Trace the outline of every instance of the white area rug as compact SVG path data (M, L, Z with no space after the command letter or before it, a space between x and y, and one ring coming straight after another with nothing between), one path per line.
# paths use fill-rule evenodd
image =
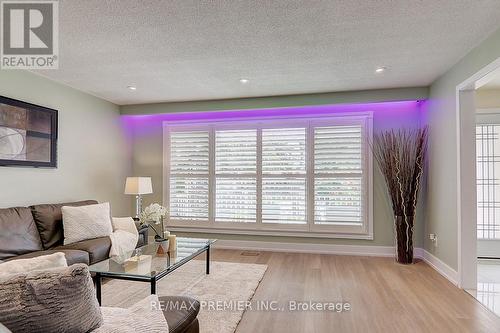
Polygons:
M209 275L205 275L205 260L193 260L162 279L157 284L157 296L178 295L184 295L193 297L206 304L232 304L236 302L243 302L251 300L267 269L266 265L219 262L212 262ZM149 283L118 280L110 280L103 285L102 296L103 306L127 307L148 296L150 288ZM200 311L198 318L200 325L200 333L230 333L234 332L245 311L237 306L231 309L220 310L206 305Z

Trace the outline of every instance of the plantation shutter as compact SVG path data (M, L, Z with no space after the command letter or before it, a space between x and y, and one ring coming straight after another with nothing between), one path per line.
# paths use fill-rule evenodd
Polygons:
M277 129L262 129L262 223L277 223L284 224L289 223L302 224L306 224L306 128L281 128Z
M362 203L363 195L363 146L363 129L361 125L351 125L347 126L340 126L318 127L314 128L314 224L336 224L363 225L363 207Z
M215 189L215 221L220 222L256 222L257 189L256 186L257 182L256 178L257 170L257 130L252 129L250 130L223 130L215 132L215 180L216 184Z
M209 131L189 131L185 132L170 132L170 186L169 201L170 215L171 219L190 220L208 220L209 194Z
M165 172L166 190L171 226L196 230L196 227L213 230L217 232L230 229L266 235L278 232L315 237L359 237L366 239L372 237L371 173L372 163L368 143L371 136L372 116L368 114L340 115L319 118L267 119L236 121L210 121L203 123L164 124L165 132Z

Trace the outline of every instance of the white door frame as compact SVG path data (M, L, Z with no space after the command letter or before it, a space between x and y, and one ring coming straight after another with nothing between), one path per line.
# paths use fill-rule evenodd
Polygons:
M500 72L500 57L464 81L456 87L456 127L457 149L457 203L458 231L458 287L465 289L477 289L477 212L475 149L475 111L474 91L489 81L491 77Z

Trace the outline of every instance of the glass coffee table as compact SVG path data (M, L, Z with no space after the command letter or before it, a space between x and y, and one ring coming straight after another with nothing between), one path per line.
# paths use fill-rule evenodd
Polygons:
M123 256L114 257L89 266L90 273L93 273L97 297L100 305L101 303L101 292L102 278L107 278L145 282L150 282L151 294L155 294L157 281L204 252L206 252L206 274L210 273L210 246L217 240L211 239L177 237L177 251L167 251L158 243L154 242L136 249L133 251Z

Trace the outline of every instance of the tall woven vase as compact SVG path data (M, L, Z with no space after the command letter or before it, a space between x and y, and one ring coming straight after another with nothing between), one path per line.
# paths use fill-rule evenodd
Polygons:
M394 217L395 255L397 262L403 264L411 264L413 260L413 230L419 191L424 170L424 163L427 145L427 128L420 129L406 129L385 131L375 136L375 140L373 148L375 158L384 177L389 198L391 202Z
M413 224L414 220L413 217L407 217L405 221L404 216L395 216L394 220L395 238L396 244L395 248L396 252L396 259L398 263L405 264L409 264L413 263Z

